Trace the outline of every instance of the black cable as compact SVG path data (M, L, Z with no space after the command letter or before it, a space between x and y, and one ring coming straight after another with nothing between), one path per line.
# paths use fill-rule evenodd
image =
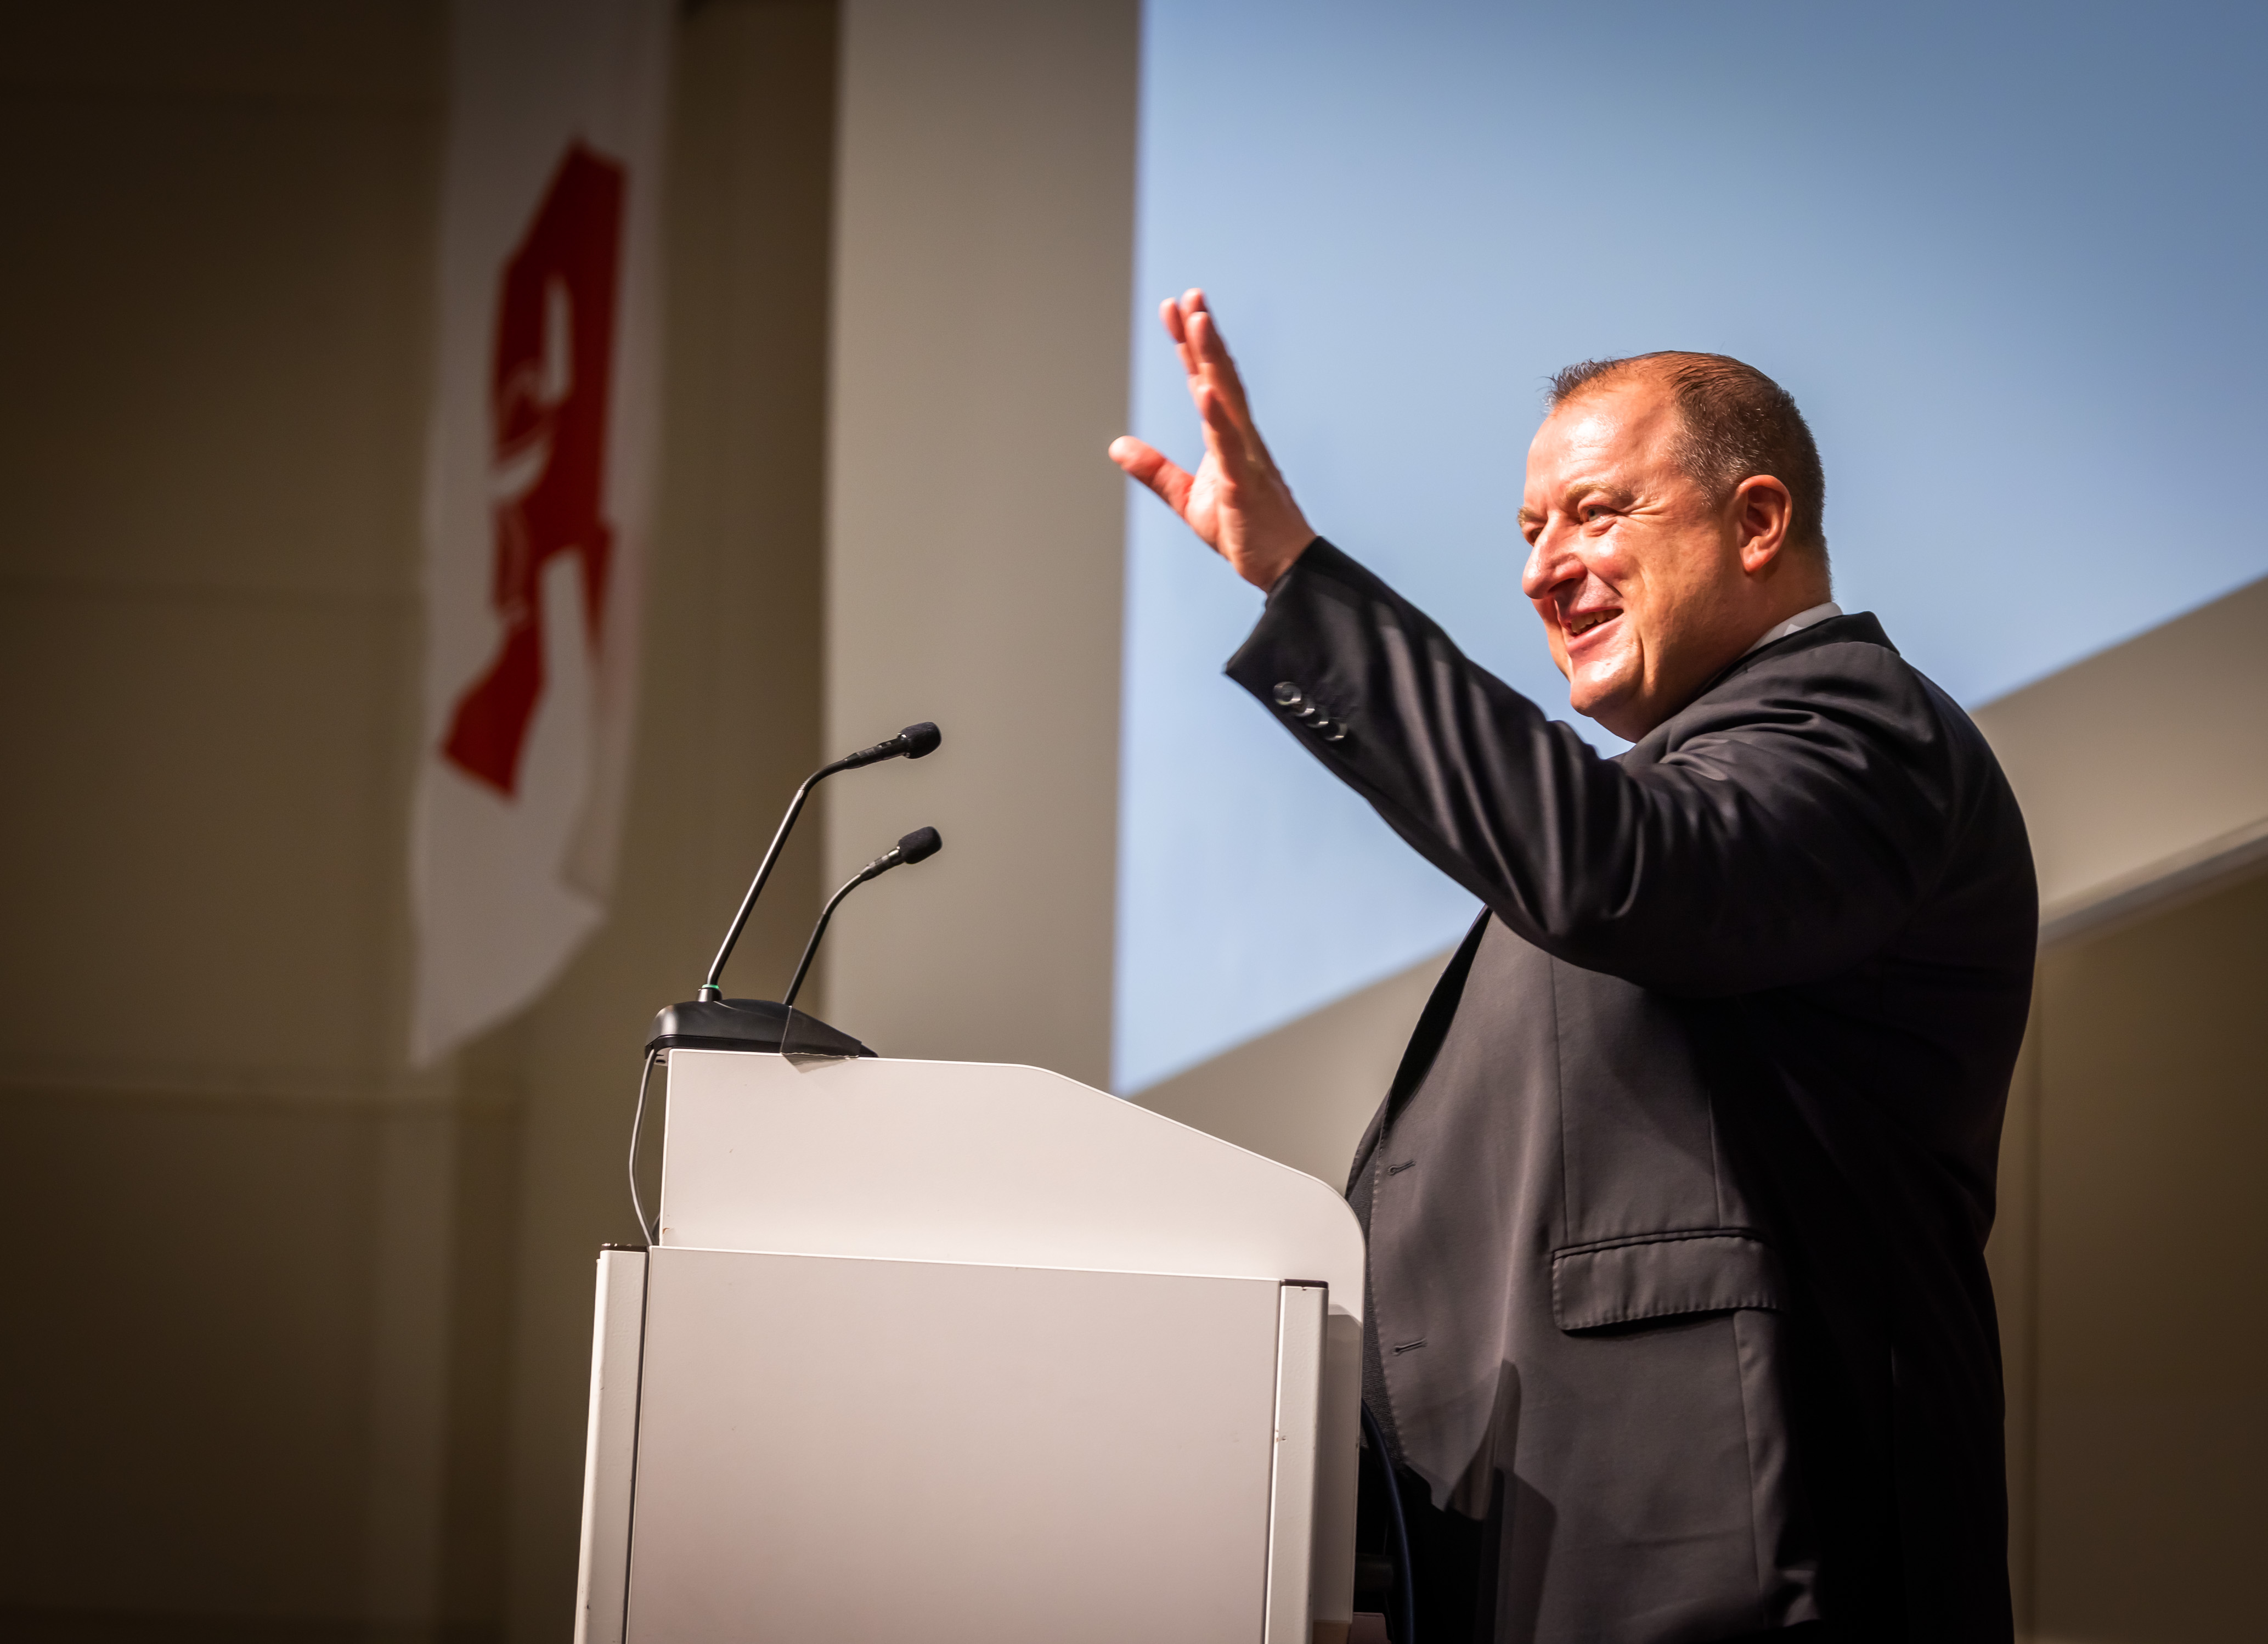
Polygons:
M1395 1600L1400 1625L1395 1631L1395 1644L1415 1644L1414 1610L1414 1577L1405 1514L1393 1460L1385 1442L1381 1427L1366 1401L1360 1407L1365 1434L1379 1462L1388 1499L1397 1566Z
M629 1151L629 1177L630 1194L641 1235L650 1250L658 1238L658 1228L650 1223L643 1209L637 1176L640 1132L651 1073L661 1051L658 1047L648 1051L639 1086Z

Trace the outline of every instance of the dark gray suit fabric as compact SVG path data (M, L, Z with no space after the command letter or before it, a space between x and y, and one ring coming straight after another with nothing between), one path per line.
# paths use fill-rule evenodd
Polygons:
M1400 1463L1423 1480L1433 1507L1482 1530L1452 1611L1476 1613L1476 1636L1589 1644L1685 1644L1827 1618L1841 1638L1999 1643L2010 1638L1998 1333L1984 1262L2002 1109L2029 1006L2037 892L2020 812L1988 747L1960 708L1899 658L1871 616L1836 617L1744 657L1620 759L1609 760L1460 653L1435 623L1320 539L1271 593L1265 616L1227 667L1414 847L1486 905L1432 1001L1356 1161L1351 1195L1371 1237L1370 1379Z

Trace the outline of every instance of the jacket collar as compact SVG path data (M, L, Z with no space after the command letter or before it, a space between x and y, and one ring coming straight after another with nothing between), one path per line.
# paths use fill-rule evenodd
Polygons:
M1831 617L1744 653L1710 680L1688 704L1697 703L1736 676L1764 660L1786 657L1824 645L1840 643L1863 643L1874 645L1899 654L1872 611Z
M1650 748L1658 754L1683 715L1746 671L1768 660L1776 660L1830 644L1859 643L1874 645L1898 654L1874 615L1869 611L1830 618L1742 655L1714 676L1683 706L1631 746L1631 751Z

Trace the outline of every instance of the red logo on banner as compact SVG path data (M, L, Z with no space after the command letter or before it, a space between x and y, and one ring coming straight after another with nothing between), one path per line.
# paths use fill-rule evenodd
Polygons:
M457 703L442 752L457 767L509 797L514 794L526 739L545 679L541 581L544 566L562 553L578 557L590 645L595 651L604 613L613 532L600 512L625 176L622 167L577 143L569 147L525 236L504 269L497 317L492 398L495 559L491 601L504 626L500 649L490 665Z

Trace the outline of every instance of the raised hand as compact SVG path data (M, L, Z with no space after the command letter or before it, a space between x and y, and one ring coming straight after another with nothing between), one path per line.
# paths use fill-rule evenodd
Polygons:
M1162 303L1160 315L1181 357L1191 396L1202 420L1206 452L1194 476L1140 439L1121 435L1109 447L1109 455L1130 476L1150 488L1244 579L1266 591L1291 567L1314 536L1253 423L1241 380L1200 291L1193 288L1177 300Z

